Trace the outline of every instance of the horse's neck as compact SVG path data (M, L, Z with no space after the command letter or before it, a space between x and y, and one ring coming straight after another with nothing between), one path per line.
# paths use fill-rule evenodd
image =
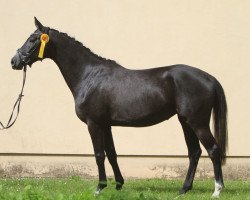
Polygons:
M58 66L66 82L74 97L76 97L78 93L78 87L81 82L83 82L83 78L85 75L86 71L89 71L89 69L96 61L97 60L94 55L90 52L84 47L72 39L69 39L68 37L56 32L52 32L51 36L50 36L54 46L53 47L54 51L51 57L51 58Z

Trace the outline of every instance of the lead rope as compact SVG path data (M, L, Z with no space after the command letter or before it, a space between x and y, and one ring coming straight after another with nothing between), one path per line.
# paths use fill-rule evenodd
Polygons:
M27 66L24 66L23 73L23 82L22 86L21 91L13 107L13 109L7 124L5 127L1 121L0 122L0 130L4 130L10 128L16 121L19 114L21 101L23 96L24 96L23 93L24 88L26 79L26 76ZM14 112L17 107L17 112L16 116L13 121L12 121L14 114Z

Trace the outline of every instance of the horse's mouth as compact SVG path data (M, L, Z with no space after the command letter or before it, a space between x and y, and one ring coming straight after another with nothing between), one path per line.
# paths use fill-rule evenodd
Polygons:
M28 65L31 66L33 62L32 63L31 59L21 56L20 53L17 52L13 58L11 59L11 63L12 69L17 70L21 70Z
M15 70L21 70L26 66L28 65L22 62L21 61L18 65L14 66L12 66L12 69Z

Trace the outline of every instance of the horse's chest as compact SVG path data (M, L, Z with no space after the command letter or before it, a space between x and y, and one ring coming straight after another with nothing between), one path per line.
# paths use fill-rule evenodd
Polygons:
M75 110L77 115L80 120L86 123L87 123L88 119L94 120L97 121L101 120L103 118L107 117L107 109L106 109L104 104L103 101L97 98L88 98L84 101L75 103Z

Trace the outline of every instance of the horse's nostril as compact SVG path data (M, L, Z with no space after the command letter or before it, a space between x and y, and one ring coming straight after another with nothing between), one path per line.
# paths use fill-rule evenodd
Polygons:
M11 65L14 66L15 64L15 59L13 57L11 60Z

